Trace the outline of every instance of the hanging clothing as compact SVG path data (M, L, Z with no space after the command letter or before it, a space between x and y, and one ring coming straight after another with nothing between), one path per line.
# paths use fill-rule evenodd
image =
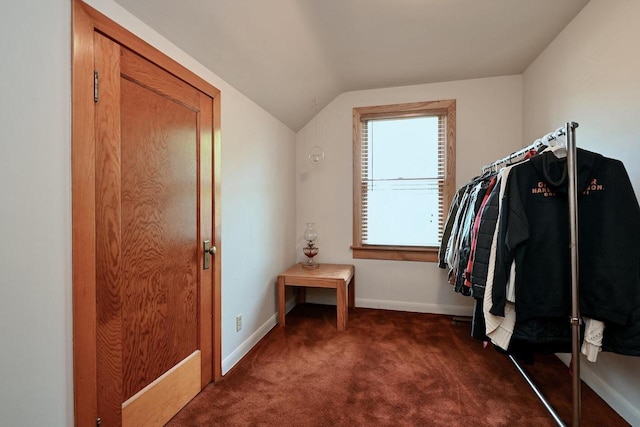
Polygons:
M446 260L446 254L448 243L452 233L452 231L464 193L467 191L467 184L458 189L450 205L446 223L443 232L443 234L438 254L439 268L445 269L447 265Z
M589 361L594 362L597 360L598 353L602 350L602 343L606 324L604 322L588 318L584 318L585 324L584 337L580 352L585 355Z
M511 302L505 302L502 313L498 315L491 312L493 300L492 296L497 264L496 260L497 254L496 250L499 246L499 228L495 228L492 241L492 249L489 257L487 274L483 300L483 313L485 317L486 330L486 334L491 340L493 344L507 351L512 336L516 318L515 305ZM501 183L498 195L498 212L502 212L502 203L503 203L509 175L514 166L504 167L500 172L500 181ZM509 274L515 275L515 270L510 270ZM504 285L506 288L506 281Z
M497 177L496 182L486 203L482 210L476 240L476 248L470 278L473 298L482 299L484 296L487 278L488 269L490 268L490 258L492 250L495 248L494 235L497 225L499 213L499 205L503 176L501 172Z
M568 204L565 195L567 191L566 159L557 159L552 153L544 153L516 167L511 171L503 204L504 210L500 218L495 280L493 289L491 314L503 315L506 301L506 285L511 262L515 260L517 272L515 286L519 320L537 317L561 317L570 315L570 265ZM585 317L627 325L634 314L640 311L640 248L640 209L625 169L621 162L579 148L577 157L578 215L580 260L581 312ZM541 256L545 259L544 268L539 268Z
M568 187L566 159L557 157L551 150L534 157L529 161L505 168L492 180L477 178L459 189L451 206L439 255L439 267L449 268L449 280L455 290L476 299L473 316L472 335L480 340L490 340L496 346L514 354L523 354L532 350L559 352L570 351L571 336L567 323L571 310ZM580 309L586 321L582 351L591 361L595 361L600 351L611 351L622 354L640 356L640 244L640 208L624 166L621 162L578 148L577 153L578 229L580 294Z
M462 226L463 221L469 206L470 194L474 187L475 183L471 183L466 186L461 198L460 205L456 213L455 219L453 223L450 237L448 240L445 252L445 257L446 263L449 268L449 283L455 283L455 279L451 280L455 275L455 271L457 264L459 241L461 240Z
M472 271L478 244L479 229L486 204L495 185L497 180L495 176L488 181L487 187L484 191L484 195L473 223L473 226L471 234L471 247L468 261L464 273L464 285L470 289L472 287L471 276Z
M455 274L454 290L468 296L471 292L470 288L465 286L465 273L469 260L471 249L472 231L474 227L474 222L483 200L490 182L491 181L485 178L478 181L474 187L470 194L468 207L462 220L460 232L460 237L458 242L457 255Z
M640 317L636 312L629 325L623 326L611 323L607 324L604 333L602 346L602 350L619 354L633 356L640 356Z

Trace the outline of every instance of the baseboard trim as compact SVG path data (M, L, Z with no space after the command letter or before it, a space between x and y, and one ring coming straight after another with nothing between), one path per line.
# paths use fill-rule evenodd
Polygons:
M608 384L592 369L589 362L585 362L584 356L582 357L580 366L581 378L588 386L632 426L640 426L640 409L636 407ZM559 359L568 366L571 358L571 354L556 354Z
M473 311L473 307L467 306L433 304L415 303L400 301L377 300L367 299L355 299L356 307L382 309L387 310L439 314L459 316L471 316Z
M277 325L277 313L276 313L270 317L252 334L244 341L230 354L222 360L222 372L223 376L227 373L262 339ZM286 302L286 312L288 313L296 304L294 296Z

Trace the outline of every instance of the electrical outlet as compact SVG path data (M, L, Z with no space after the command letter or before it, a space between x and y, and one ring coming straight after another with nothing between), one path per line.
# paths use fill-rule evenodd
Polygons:
M236 317L236 332L239 332L242 328L242 314L238 314Z

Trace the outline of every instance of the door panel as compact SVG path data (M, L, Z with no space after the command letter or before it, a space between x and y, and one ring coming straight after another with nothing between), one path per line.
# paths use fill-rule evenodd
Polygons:
M162 425L211 380L212 269L202 271L202 235L211 241L211 152L212 98L204 94L114 42L95 33L95 62L99 77L100 98L96 106L96 160L97 342L98 412L105 425Z
M200 111L200 106L199 91L188 84L172 76L163 70L126 48L121 48L121 56L120 71L123 77L149 89L150 91L155 92L184 105L196 111Z
M197 325L198 306L197 273L197 216L196 113L175 102L123 78L121 82L122 176L122 270L124 291L123 304L123 399L129 398L197 349L198 334Z

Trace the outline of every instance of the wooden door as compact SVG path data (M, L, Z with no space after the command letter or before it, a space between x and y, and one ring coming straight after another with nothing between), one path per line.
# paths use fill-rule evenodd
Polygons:
M96 172L95 228L96 232L96 329L97 411L103 426L162 426L212 379L212 268L204 269L202 241L212 240L212 98L101 34L94 32L94 62L98 80L98 100L95 104Z

